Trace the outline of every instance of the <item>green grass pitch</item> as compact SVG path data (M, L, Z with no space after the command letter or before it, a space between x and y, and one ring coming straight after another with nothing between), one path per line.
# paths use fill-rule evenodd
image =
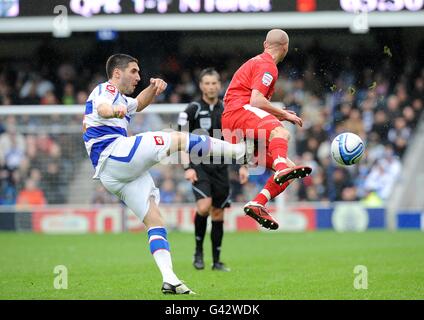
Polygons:
M148 248L146 233L137 233L90 235L45 235L25 233L0 233L0 299L141 299L145 300L172 299L204 300L227 299L245 300L258 299L424 299L424 233L409 231L398 232L376 231L361 233L337 233L330 230L304 233L279 233L273 232L247 233L225 233L221 259L233 270L228 273L210 271L211 253L209 233L205 240L205 270L197 271L191 266L194 241L192 233L169 232L169 237L175 272L198 294L194 296L164 296L160 291L162 279ZM65 265L68 270L68 290L53 289L55 265ZM368 289L354 289L355 274L353 269L358 265L366 265L368 273Z

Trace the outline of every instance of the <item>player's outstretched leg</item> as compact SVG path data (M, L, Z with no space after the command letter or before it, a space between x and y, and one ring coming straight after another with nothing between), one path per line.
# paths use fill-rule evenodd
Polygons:
M182 132L170 132L171 140L171 144L168 155L178 151L184 151L196 157L205 157L209 155L216 156L221 156L229 158L233 158L239 161L245 156L246 150L246 146L244 142L234 144L205 135L199 135Z
M277 221L271 215L265 205L272 199L276 197L283 192L288 187L292 180L288 180L281 185L276 183L274 180L274 175L272 175L265 184L263 188L253 200L247 203L244 207L244 211L246 214L254 219L263 226L273 230L278 229L279 226ZM266 159L267 168L274 169L273 164L273 160L270 154L268 152ZM289 167L295 167L295 164L291 160L287 158L287 163Z
M288 130L282 127L276 127L271 131L270 140L268 151L270 152L273 159L273 168L275 169L274 180L277 184L281 185L290 180L297 178L303 178L307 176L311 173L312 169L307 166L289 166L287 159L288 141L290 137Z
M274 177L271 176L261 191L253 200L248 202L244 207L244 212L249 216L256 220L260 224L264 227L272 230L276 230L279 226L278 222L274 219L265 206L267 202L274 198L281 193L287 188L291 181L286 181L283 185L279 185L274 181Z
M163 278L162 291L165 294L196 294L192 290L187 287L176 275L173 270L170 248L167 238L167 232L164 226L164 221L160 215L159 210L155 202L151 198L150 203L150 208L143 221L148 229L148 238L150 250L161 273Z

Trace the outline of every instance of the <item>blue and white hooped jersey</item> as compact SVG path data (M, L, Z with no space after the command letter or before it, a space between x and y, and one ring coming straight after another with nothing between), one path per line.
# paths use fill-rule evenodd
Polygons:
M84 132L83 137L88 154L95 170L93 178L98 179L98 176L104 162L110 155L114 146L120 138L128 136L127 129L132 116L135 114L138 104L137 100L133 98L127 97L120 93L116 87L108 82L105 82L97 86L90 94L86 103L85 115L83 122ZM127 113L124 119L115 118L105 119L98 115L97 111L97 107L105 101L113 105L123 105L127 106Z

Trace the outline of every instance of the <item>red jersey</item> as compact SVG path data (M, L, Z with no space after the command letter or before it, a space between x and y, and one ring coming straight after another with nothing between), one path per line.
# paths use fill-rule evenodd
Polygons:
M224 112L233 111L241 108L245 105L250 103L251 94L253 89L260 91L269 101L274 91L274 86L278 76L278 69L271 55L265 52L252 58L246 62L237 70L232 79L226 92L224 99Z

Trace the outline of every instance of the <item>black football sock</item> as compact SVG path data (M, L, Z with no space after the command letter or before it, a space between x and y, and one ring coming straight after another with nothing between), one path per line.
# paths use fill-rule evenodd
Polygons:
M220 261L221 246L223 237L223 228L224 222L222 221L212 221L211 238L212 246L213 258L213 262L215 263Z
M208 216L201 216L197 211L194 219L195 231L196 251L196 253L203 253L203 243L207 227L207 220Z

